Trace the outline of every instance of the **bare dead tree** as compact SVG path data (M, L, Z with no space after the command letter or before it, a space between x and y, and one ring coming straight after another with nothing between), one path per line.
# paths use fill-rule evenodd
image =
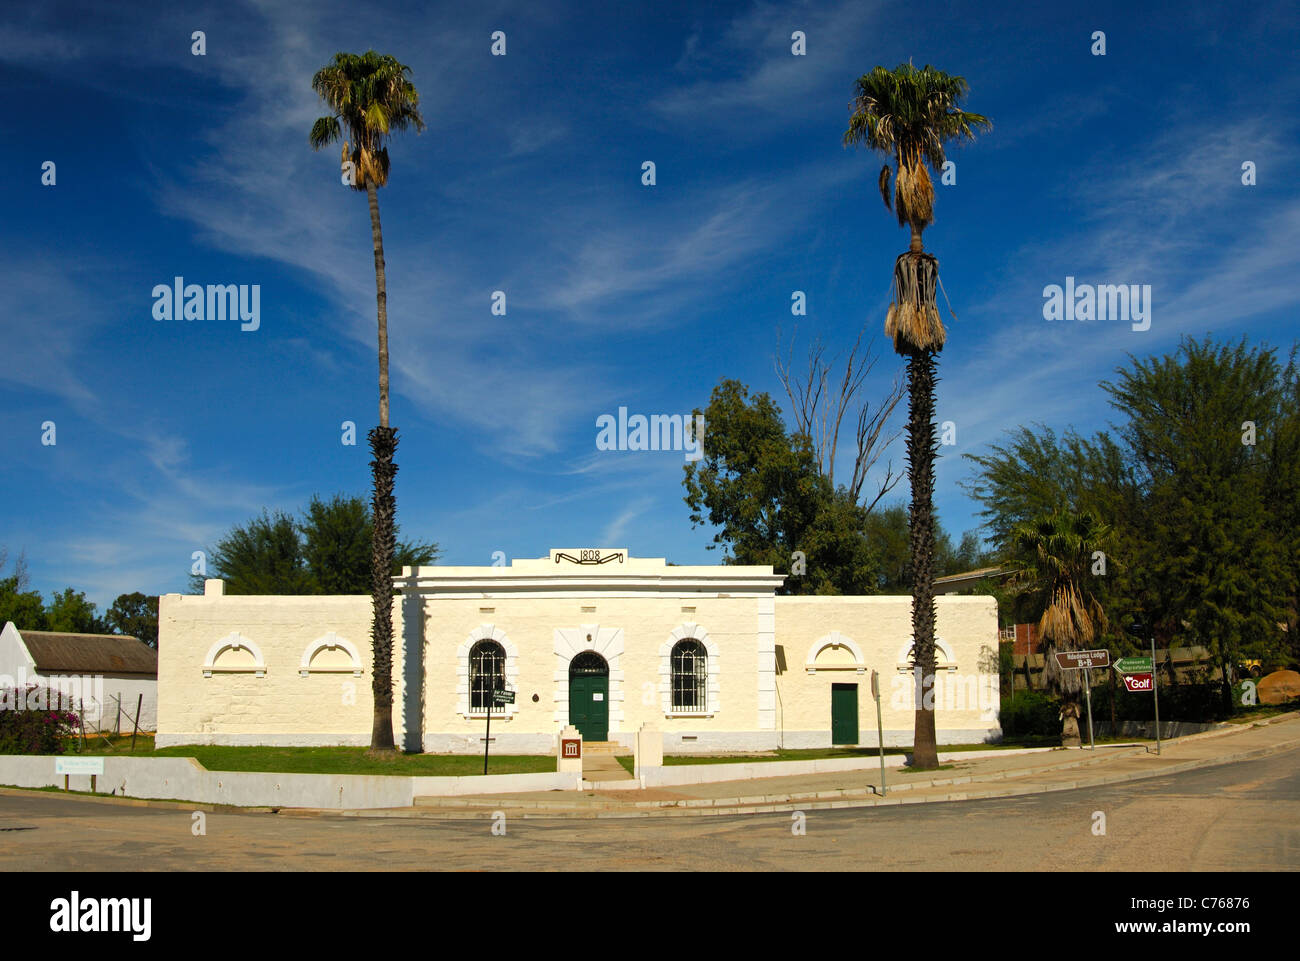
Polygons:
M783 363L778 349L776 372L790 400L797 430L811 439L820 472L834 485L835 463L843 421L878 359L872 338L863 352L861 341L866 329L865 325L848 355L841 378L836 371L836 360L825 360L825 345L818 338L808 348L806 375L802 378L793 372L794 336ZM851 480L848 489L855 503L863 501L862 491L869 473L902 431L901 426L886 434L892 415L905 394L905 383L896 376L890 388L876 404L863 400L857 407L855 431L856 450ZM890 460L886 465L884 477L874 497L865 505L868 514L884 496L898 484L903 475L894 473ZM838 390L833 386L838 377ZM782 338L778 330L778 346Z
M20 552L14 560L13 572L11 576L15 578L15 590L22 591L27 587L30 579L24 550ZM0 547L0 578L3 574L8 565L9 552L7 547Z

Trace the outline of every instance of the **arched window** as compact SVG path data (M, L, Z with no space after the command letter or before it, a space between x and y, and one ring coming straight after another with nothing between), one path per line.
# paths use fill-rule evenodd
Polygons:
M684 639L673 646L671 654L672 711L705 711L707 702L707 653L703 644L693 639Z
M495 641L483 640L476 643L471 649L469 658L470 678L470 711L476 713L504 713L504 705L492 705L492 691L505 689L506 654L503 647Z

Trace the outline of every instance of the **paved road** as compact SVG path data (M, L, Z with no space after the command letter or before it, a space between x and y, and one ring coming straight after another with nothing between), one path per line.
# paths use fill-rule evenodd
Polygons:
M1269 757L1124 784L1014 798L869 809L808 812L805 836L793 835L791 815L586 821L511 820L503 837L491 834L492 822L330 817L292 818L266 814L207 814L205 836L193 836L189 811L114 806L63 798L0 796L0 870L488 870L504 864L515 870L1108 870L1227 871L1300 870L1300 753L1299 749ZM1105 836L1093 835L1094 811L1105 815Z

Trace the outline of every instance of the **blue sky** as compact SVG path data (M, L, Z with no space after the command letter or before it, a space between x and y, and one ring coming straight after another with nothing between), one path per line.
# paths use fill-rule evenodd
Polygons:
M0 300L0 546L26 554L34 587L47 593L72 584L104 607L123 591L185 591L192 554L265 507L297 512L314 493L369 492L367 429L377 421L373 260L365 199L340 185L337 150L310 151L306 131L323 110L308 81L338 50L379 49L411 66L429 129L394 140L392 181L380 194L386 248L395 425L401 432L397 497L403 536L437 540L453 565L541 555L550 547L609 546L684 563L716 563L709 529L692 529L683 500L681 452L598 452L596 418L607 413L689 413L727 376L786 402L772 367L780 331L846 351L865 323L881 356L866 392L873 400L904 367L880 337L893 258L908 241L877 195L879 157L841 147L854 78L878 64L930 63L968 78L968 106L993 118L994 131L955 151L957 185L937 187L936 224L925 233L957 317L941 359L938 418L956 423L958 444L940 449L937 502L942 523L954 535L977 525L962 458L1024 423L1096 429L1111 417L1097 384L1130 354L1170 351L1184 334L1292 343L1300 253L1295 54L1300 28L1293 5L1033 5L846 3L456 4L316 5L224 2L219 4L41 4L0 14L0 74L7 94ZM1042 289L1070 275L1080 283L1151 284L1152 328L1136 333L1126 321L1044 321ZM234 321L154 321L151 290L180 274L188 283L261 285L261 328L245 333ZM791 291L807 292L808 316L790 316ZM492 31L506 31L507 56L489 55ZM342 421L358 423L358 446L340 443ZM805 31L807 56L791 56L792 31ZM192 31L206 32L206 56L191 55ZM1258 185L1241 185L1242 162L1256 163ZM492 316L490 297L505 290L508 314ZM640 184L644 160L657 164L657 185ZM1090 54L1094 30L1106 32L1106 56ZM41 185L43 162L56 163L56 185ZM41 444L44 421L56 422L57 444Z

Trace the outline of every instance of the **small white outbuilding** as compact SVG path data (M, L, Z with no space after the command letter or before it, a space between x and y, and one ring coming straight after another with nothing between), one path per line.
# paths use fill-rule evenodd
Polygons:
M17 696L33 687L60 694L61 704L48 704L52 708L71 710L82 715L87 731L131 731L138 711L140 732L157 730L157 651L132 636L19 630L13 622L6 622L0 633L0 697L11 691Z

